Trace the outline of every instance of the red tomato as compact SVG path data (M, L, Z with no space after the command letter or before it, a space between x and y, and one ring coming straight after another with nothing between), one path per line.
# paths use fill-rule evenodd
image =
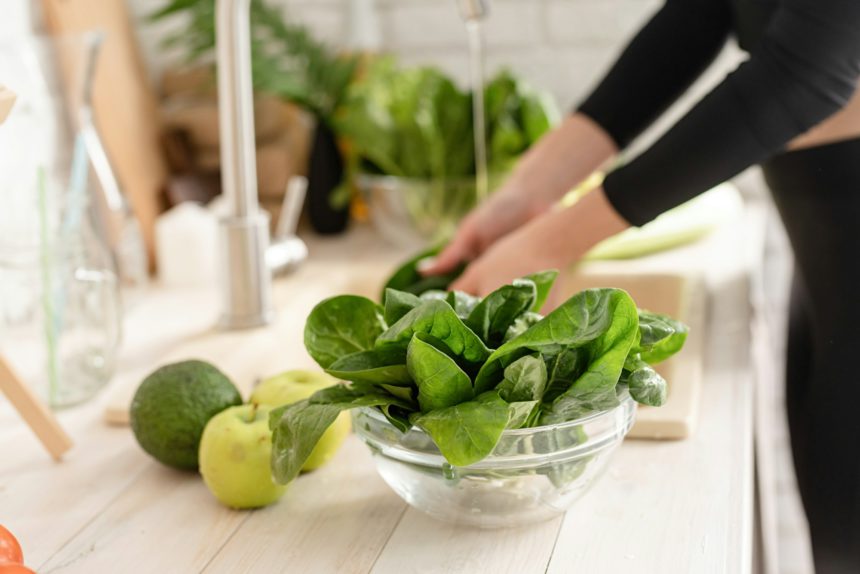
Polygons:
M23 562L23 554L20 545L14 535L0 524L0 565L8 563L14 564ZM6 574L6 573L0 570L0 574Z
M34 571L28 568L21 564L9 563L0 564L0 574L36 574Z

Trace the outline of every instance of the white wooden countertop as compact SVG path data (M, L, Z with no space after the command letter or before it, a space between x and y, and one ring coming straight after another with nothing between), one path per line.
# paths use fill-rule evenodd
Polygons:
M708 294L708 326L699 425L692 438L678 442L625 441L603 479L562 518L525 528L489 531L442 524L407 506L377 475L368 450L352 435L331 465L296 480L280 503L258 511L234 511L217 504L197 475L175 471L154 462L138 448L128 428L105 425L103 411L109 392L83 406L60 413L60 419L77 443L63 462L54 464L0 396L0 521L21 540L28 565L42 573L314 573L530 573L741 574L752 570L753 525L752 376L750 357L748 267L756 258L756 226L737 224L700 243L638 263L659 270L700 269ZM127 316L125 345L118 380L152 370L175 342L169 335L191 316L214 321L217 311L213 293L156 290ZM308 265L276 285L276 300L319 298L348 285L353 272L382 250L372 234L360 229L340 239L314 240ZM241 339L253 334L230 334L220 343L241 353ZM294 336L284 343L298 345L304 317L295 317Z

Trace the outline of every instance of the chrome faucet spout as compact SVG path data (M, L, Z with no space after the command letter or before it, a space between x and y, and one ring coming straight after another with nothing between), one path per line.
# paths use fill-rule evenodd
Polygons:
M221 249L221 282L223 312L220 323L225 328L247 328L267 324L273 317L271 298L271 274L266 264L265 255L269 241L269 217L259 209L257 191L250 30L250 0L216 0L216 36L222 192L227 198L232 212L220 221Z

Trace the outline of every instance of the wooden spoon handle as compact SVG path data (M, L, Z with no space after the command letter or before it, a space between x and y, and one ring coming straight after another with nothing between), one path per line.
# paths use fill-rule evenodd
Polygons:
M16 374L6 360L0 355L0 392L6 395L13 406L33 431L54 459L59 461L61 457L74 444L48 408Z

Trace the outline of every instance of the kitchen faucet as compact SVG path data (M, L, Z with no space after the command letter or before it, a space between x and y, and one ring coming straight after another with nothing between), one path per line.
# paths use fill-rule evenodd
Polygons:
M257 192L252 77L251 72L250 0L216 0L216 38L222 192L227 198L232 212L220 221L219 230L222 259L220 267L223 312L220 321L222 327L232 329L256 327L271 322L274 316L271 293L271 274L266 262L266 253L269 242L269 216L259 208Z

